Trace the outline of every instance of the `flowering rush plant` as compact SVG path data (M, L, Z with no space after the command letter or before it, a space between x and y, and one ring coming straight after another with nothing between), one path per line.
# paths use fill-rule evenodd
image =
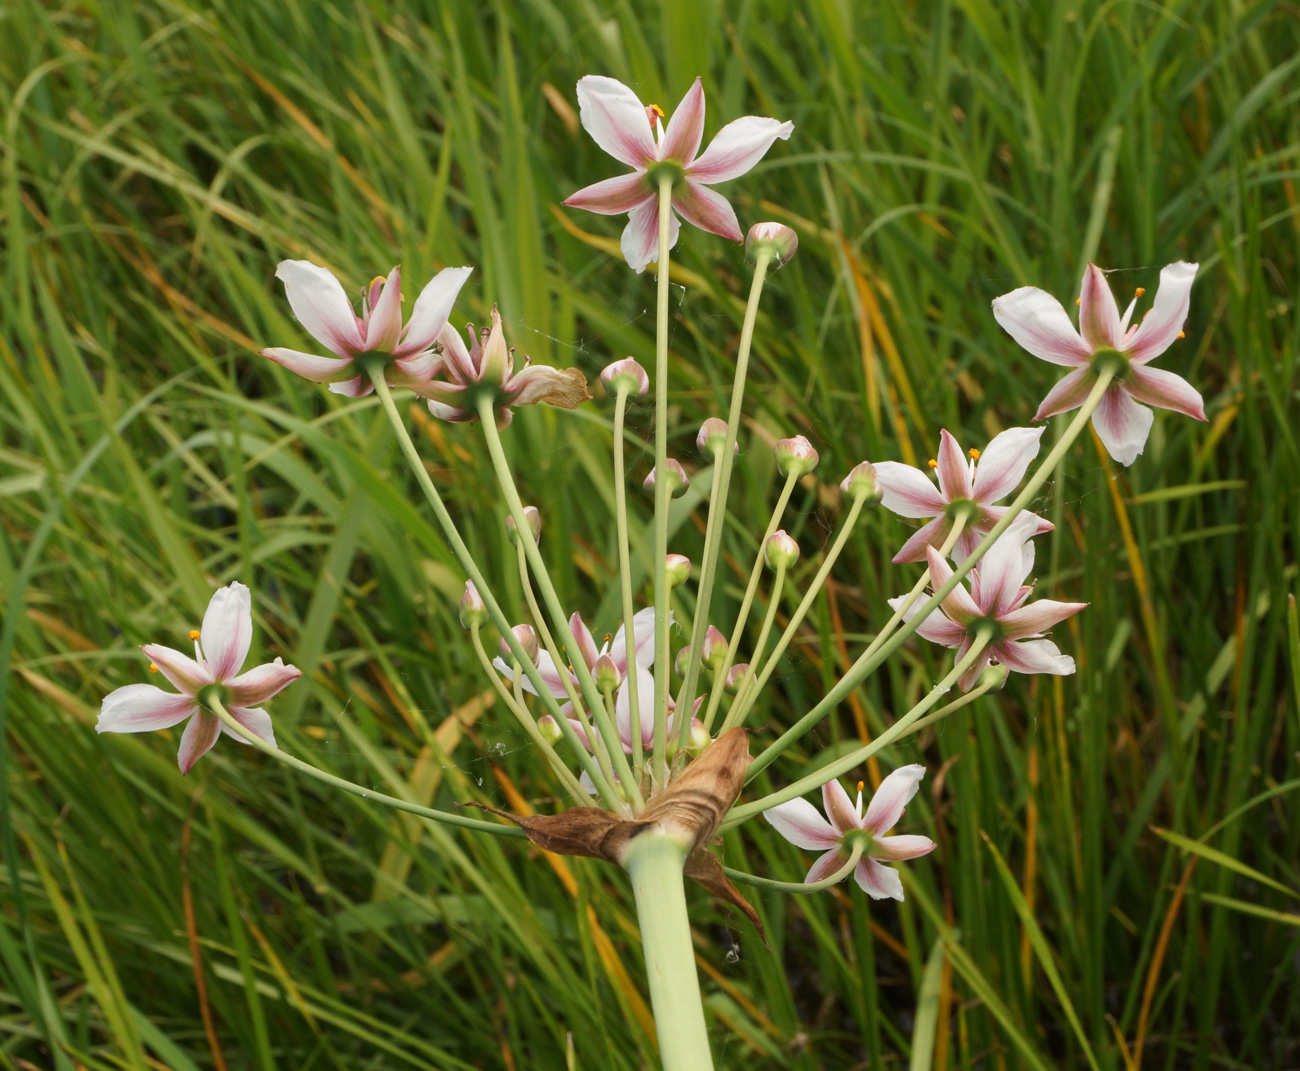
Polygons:
M371 282L355 306L333 273L306 261L285 261L276 269L290 307L311 339L307 349L268 347L261 356L348 398L376 394L431 514L465 573L459 621L503 712L526 733L568 797L568 805L543 815L450 812L420 806L338 779L277 747L272 698L301 674L280 659L245 671L257 596L237 580L216 591L195 641L194 657L156 644L141 648L150 665L175 691L131 683L104 697L98 729L134 733L186 723L178 763L186 774L224 733L341 790L468 831L528 839L549 851L604 860L626 870L634 893L663 1067L673 1071L713 1067L692 948L683 880L691 878L762 925L738 884L812 894L850 878L873 901L905 899L909 866L937 848L907 806L923 783L925 766L904 760L895 745L1021 674L1072 675L1076 663L1048 633L1085 604L1033 598L1035 546L1054 526L1028 509L1089 421L1114 460L1129 466L1140 455L1158 407L1205 419L1200 396L1183 378L1149 366L1182 336L1196 264L1165 267L1149 314L1134 324L1137 297L1122 316L1100 269L1090 264L1084 272L1077 329L1056 297L1028 285L994 300L994 318L1029 354L1073 370L1048 393L1034 419L1076 410L1041 461L1044 426L1010 428L966 452L949 429L936 429L937 456L923 469L884 459L862 460L838 481L843 509L838 529L811 562L781 525L793 491L820 463L812 443L794 433L773 447L780 485L734 620L711 619L731 477L738 452L747 378L759 305L770 275L797 254L796 232L779 222L757 222L744 233L731 203L712 186L742 177L795 128L789 121L749 116L727 123L702 152L706 94L698 78L671 117L610 77L589 76L576 86L582 122L597 144L632 172L598 180L567 198L569 207L629 217L620 248L631 270L655 266L657 307L654 368L615 354L599 376L611 410L619 623L604 639L587 624L592 607L564 605L538 551L547 519L522 501L501 438L517 408L542 403L569 410L592 400L581 371L537 366L508 346L504 319L493 306L486 330L460 329L451 313L472 269L448 266L425 285L404 320L399 268ZM817 702L777 733L751 717L865 510L877 507L923 522L895 555L901 593L849 668ZM703 422L691 453L670 454L668 411L669 260L683 221L724 241L743 242L753 270L727 410ZM801 776L774 768L777 790L756 798L745 790L915 634L955 653L939 681L887 728ZM504 509L518 569L516 578L485 575L412 440L394 395L405 390L424 401L433 417L482 436L491 462L487 490ZM654 497L649 592L634 582L625 450L628 401L654 391L654 446L642 487ZM796 848L813 853L804 883L786 883L726 867L717 850L721 833L759 816ZM693 479L708 487L703 552L692 562L669 546L669 501ZM893 768L869 793L861 780L854 799L840 782L875 759ZM498 593L517 582L529 620L507 618Z

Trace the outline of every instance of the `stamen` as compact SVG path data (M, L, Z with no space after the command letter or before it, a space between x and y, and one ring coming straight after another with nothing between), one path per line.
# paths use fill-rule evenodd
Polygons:
M1076 306L1080 306L1081 304L1081 297L1077 297L1076 300Z
M160 672L156 664L151 662L149 666L149 671L152 673L156 673Z
M865 783L861 780L857 782L857 791L860 793L864 791Z
M650 104L647 108L647 114L650 119L652 127L656 118L662 120L665 116L665 112L656 104ZM650 113L654 113L652 118Z
M970 448L969 453L970 458L975 461L978 461L981 455L981 453L978 449L974 448Z
M200 637L200 631L192 629L189 631L188 638L191 640L198 640Z
M932 470L937 469L937 460L932 458L928 461L928 465Z
M1178 335L1178 339L1184 339L1185 337L1185 331L1180 331Z
M1137 287L1135 290L1135 297L1141 298L1146 292L1145 288L1141 287Z
M613 638L612 634L608 632L604 634L603 644L610 644Z
M377 275L372 279L368 285L368 289L385 282L385 276Z

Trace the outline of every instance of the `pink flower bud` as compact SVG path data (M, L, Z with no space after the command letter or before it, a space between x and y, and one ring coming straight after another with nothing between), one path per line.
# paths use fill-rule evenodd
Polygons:
M511 630L531 662L536 663L539 650L539 643L536 631L531 625L522 624L514 626ZM501 656L509 665L512 661L514 656L507 641L503 638L499 645L499 652Z
M739 663L732 666L727 676L725 683L726 690L730 692L734 692L738 689L741 682L749 671L750 667L748 663Z
M746 238L746 254L751 257L757 257L760 252L767 252L772 257L775 267L779 268L792 258L798 247L798 237L795 231L789 227L775 222L760 222L751 227Z
M539 511L534 506L524 506L523 512L531 532L534 543L539 543L542 524ZM515 521L513 516L509 516L506 521L509 537L512 544L516 542L517 536Z
M728 426L726 422L717 417L710 417L704 421L697 436L696 442L701 454L717 460L723 450L728 432ZM739 445L737 441L733 446L733 456L739 456Z
M793 474L800 477L812 471L819 462L819 453L804 436L798 435L793 437L779 440L775 443L773 449L779 471L786 476Z
M669 553L665 559L667 579L670 588L678 586L685 582L690 577L692 566L691 560L682 554Z
M873 465L869 462L864 461L855 466L840 484L841 491L851 496L865 495L865 504L872 505L879 503L883 496L877 481L876 471Z
M466 580L465 591L459 605L459 615L462 626L467 629L484 625L489 618L483 601L472 581Z
M668 458L666 462L669 496L674 497L684 492L689 485L689 479L685 471L679 462L672 458ZM648 491L653 491L656 485L657 473L653 468L643 483L643 488Z
M621 386L632 394L640 396L646 394L649 388L649 378L644 368L634 358L628 357L609 364L601 373L600 377L607 394L616 394Z
M774 569L779 566L789 569L799 560L799 548L797 542L782 529L774 533L768 540L765 546L765 560L768 566Z
M710 625L706 631L702 647L702 658L704 663L715 670L719 668L725 658L728 648L728 641L720 630Z
M621 675L609 654L602 654L597 658L592 671L597 688L602 693L616 690L621 682Z

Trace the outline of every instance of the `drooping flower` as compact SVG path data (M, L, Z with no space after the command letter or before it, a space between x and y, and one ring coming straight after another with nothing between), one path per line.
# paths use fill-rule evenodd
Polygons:
M98 732L143 732L169 728L188 718L189 722L182 735L177 761L182 773L188 773L198 759L210 749L223 731L245 743L215 716L203 709L198 697L203 689L215 685L224 689L223 702L236 721L270 744L276 743L269 714L256 708L302 675L300 670L277 659L239 674L250 648L252 635L251 598L248 587L235 582L214 592L200 629L189 634L195 641L195 658L161 645L146 644L140 649L151 661L150 669L159 672L180 691L172 693L147 684L131 684L117 689L103 699L96 727Z
M630 214L629 222L622 235L621 249L629 266L639 272L658 257L658 186L661 175L671 175L673 183L669 246L675 245L679 229L678 215L702 229L738 242L744 237L730 203L707 186L744 175L763 157L776 139L789 139L794 123L748 115L725 126L697 159L704 126L705 102L701 79L697 78L664 129L661 122L663 114L657 107L646 108L631 89L614 79L602 76L586 76L576 84L582 124L601 148L634 170L632 174L604 180L579 190L563 203L607 215Z
M872 899L904 899L901 879L896 869L882 864L916 858L932 852L937 845L927 837L916 835L884 836L900 819L906 806L916 793L925 771L923 766L913 764L896 769L882 781L864 815L863 808L863 784L859 782L856 806L836 778L822 786L826 819L806 799L795 799L764 812L764 817L787 840L801 848L823 852L806 875L805 884L824 880L849 862L853 838L864 838L867 844L853 872L856 882Z
M1006 508L993 505L1012 491L1020 483L1031 461L1037 455L1044 428L1011 428L997 435L982 452L971 450L969 460L954 437L943 429L937 459L929 463L938 475L938 488L919 468L891 461L877 463L875 469L884 507L906 518L934 518L915 532L893 558L894 564L925 560L927 546L941 547L948 537L958 513L966 511L966 523L950 554L960 564L1006 512ZM1033 514L1038 534L1053 530L1054 524Z
M523 367L515 371L513 350L506 345L499 312L494 305L491 315L491 326L476 338L473 325L467 325L466 332L471 346L467 349L458 332L449 325L444 326L438 339L442 347L442 378L434 378L421 386L419 393L428 399L429 409L435 417L451 422L473 422L479 419L476 403L480 392L487 391L492 395L498 429L507 426L513 418L512 407L544 403L571 409L590 399L584 375L576 368L561 369L533 364L525 357Z
M1079 407L1087 397L1104 367L1117 373L1092 416L1092 424L1112 458L1128 467L1143 450L1155 416L1147 405L1173 410L1205 422L1203 398L1187 380L1173 373L1148 367L1148 363L1165 352L1182 334L1190 303L1190 291L1199 265L1179 261L1161 270L1159 287L1151 309L1137 325L1129 326L1141 288L1122 317L1102 270L1090 263L1085 271L1079 301L1079 332L1058 300L1041 289L1025 286L993 300L993 316L1024 349L1050 363L1073 368L1046 396L1034 418L1038 420Z
M276 276L283 281L290 306L303 327L335 357L327 357L279 347L263 348L261 355L314 382L329 384L330 391L350 397L362 397L373 391L373 384L356 358L373 353L388 354L384 377L391 386L417 389L436 373L443 362L434 347L446 323L456 297L472 270L468 267L445 268L426 285L416 301L409 319L403 327L400 269L394 266L387 278L375 277L362 297L362 316L357 316L339 280L326 269L302 260L285 260L277 266Z
M1044 600L1026 604L1033 589L1024 583L1034 567L1036 518L1023 513L993 544L969 575L970 591L959 584L916 629L924 638L956 650L957 661L964 657L983 628L992 629L992 639L958 681L962 691L969 691L991 659L1017 673L1067 675L1075 672L1074 660L1043 635L1045 630L1085 608L1087 604ZM954 571L932 546L927 548L931 584L936 590L950 579ZM919 608L919 600L904 616L909 620ZM902 597L889 600L896 609Z

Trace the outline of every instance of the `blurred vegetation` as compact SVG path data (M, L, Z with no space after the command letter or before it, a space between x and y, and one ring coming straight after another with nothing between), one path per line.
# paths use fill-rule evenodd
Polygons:
M334 772L424 801L552 808L557 788L524 738L493 708L453 612L462 577L431 527L375 403L332 397L254 355L261 344L308 345L272 275L279 258L306 257L335 269L351 292L400 261L410 288L447 263L475 265L455 317L480 323L497 301L515 344L539 360L595 372L613 357L653 358L653 285L616 256L620 222L555 207L572 190L622 170L577 128L574 81L607 72L669 110L699 73L709 96L707 133L748 112L795 120L796 132L749 175L724 187L746 225L772 217L800 230L799 255L768 284L725 551L733 571L716 619L727 622L775 494L769 440L802 431L823 455L787 520L809 568L840 515L834 485L862 457L925 462L945 425L967 446L1028 418L1059 373L1020 350L991 320L991 297L1033 283L1071 304L1086 260L1105 266L1123 299L1177 258L1201 262L1186 338L1160 361L1204 391L1209 424L1161 412L1144 455L1123 471L1082 439L1039 506L1059 528L1039 549L1040 591L1093 604L1057 636L1080 663L1076 677L1023 679L886 757L930 770L906 823L941 849L909 867L906 903L871 903L850 884L812 899L756 894L772 951L738 917L694 891L697 947L720 1068L1294 1068L1300 1065L1300 673L1296 663L1297 415L1300 23L1285 3L871 2L523 0L483 4L14 2L3 10L3 282L0 286L0 565L7 757L0 783L0 1066L7 1068L610 1068L654 1067L638 937L626 882L613 868L438 829L321 790L227 740L182 780L167 736L96 737L99 697L144 675L139 642L182 643L216 585L238 578L254 587L257 660L283 653L307 675L272 705L281 744ZM561 591L601 629L616 626L608 402L575 413L524 411L507 434ZM917 573L887 564L908 529L879 511L861 529L755 720L763 743L815 700ZM683 459L729 383L747 272L740 247L684 227L674 266L672 451ZM500 504L484 491L485 451L474 427L437 425L412 405L419 443L466 533L522 619ZM942 670L939 650L918 642L754 787L784 783L900 713ZM728 836L729 864L799 880L809 860L759 822ZM672 541L696 556L703 510Z

